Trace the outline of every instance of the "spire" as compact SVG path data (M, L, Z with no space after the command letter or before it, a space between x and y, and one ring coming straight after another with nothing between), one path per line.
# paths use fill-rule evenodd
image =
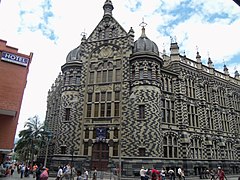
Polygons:
M106 15L111 16L112 16L112 11L114 8L112 4L111 0L106 0L104 6L103 5L104 12L104 16L108 16Z

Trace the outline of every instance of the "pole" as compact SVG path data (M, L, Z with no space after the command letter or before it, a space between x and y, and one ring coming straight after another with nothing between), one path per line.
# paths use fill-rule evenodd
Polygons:
M44 163L44 167L46 167L47 160L48 152L49 145L49 141L48 141L46 149L46 151Z
M121 180L121 173L122 169L121 164L121 140L120 138L119 145L119 180Z
M72 170L73 166L73 161L74 149L72 149L72 153L71 166L71 179L73 179L73 168Z
M121 133L122 129L122 126L121 121L120 119L120 128L119 141L119 180L121 180L122 167L121 166L121 150L122 142L121 135L122 131Z

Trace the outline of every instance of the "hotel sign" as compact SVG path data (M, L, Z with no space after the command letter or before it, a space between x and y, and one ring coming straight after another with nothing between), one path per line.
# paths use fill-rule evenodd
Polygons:
M6 52L2 52L1 60L2 58L2 60L17 64L25 66L27 66L29 61L29 58L25 58L25 57L18 56L14 54Z

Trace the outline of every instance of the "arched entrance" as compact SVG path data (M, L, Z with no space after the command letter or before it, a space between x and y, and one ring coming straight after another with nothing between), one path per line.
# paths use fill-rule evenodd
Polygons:
M92 168L95 167L98 169L96 170L106 171L108 168L109 152L109 147L107 143L102 142L98 142L93 145L92 154Z

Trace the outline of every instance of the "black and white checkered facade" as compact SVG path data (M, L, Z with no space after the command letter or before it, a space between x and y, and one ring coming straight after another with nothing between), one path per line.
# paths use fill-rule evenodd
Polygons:
M197 51L196 61L180 54L177 42L172 41L169 55L164 51L160 57L155 50L141 49L133 50L137 43L141 43L134 40L134 32L131 28L127 33L112 16L113 7L111 1L107 0L104 5L104 16L89 37L83 37L80 45L68 54L66 62L62 67L61 72L52 86L48 93L46 120L46 125L53 134L53 138L49 148L49 157L51 157L51 165L56 166L66 163L72 160L76 166L86 166L90 168L93 160L93 150L94 144L99 143L96 133L97 128L105 128L107 133L106 137L99 140L108 145L107 154L108 152L109 163L117 164L120 158L124 175L131 176L143 166L150 168L154 165L159 169L163 167L174 168L183 167L188 175L197 174L205 168L215 168L222 165L228 173L240 173L240 79L237 70L234 77L230 76L225 65L223 73L214 69L210 57L207 65L202 64L201 57Z

